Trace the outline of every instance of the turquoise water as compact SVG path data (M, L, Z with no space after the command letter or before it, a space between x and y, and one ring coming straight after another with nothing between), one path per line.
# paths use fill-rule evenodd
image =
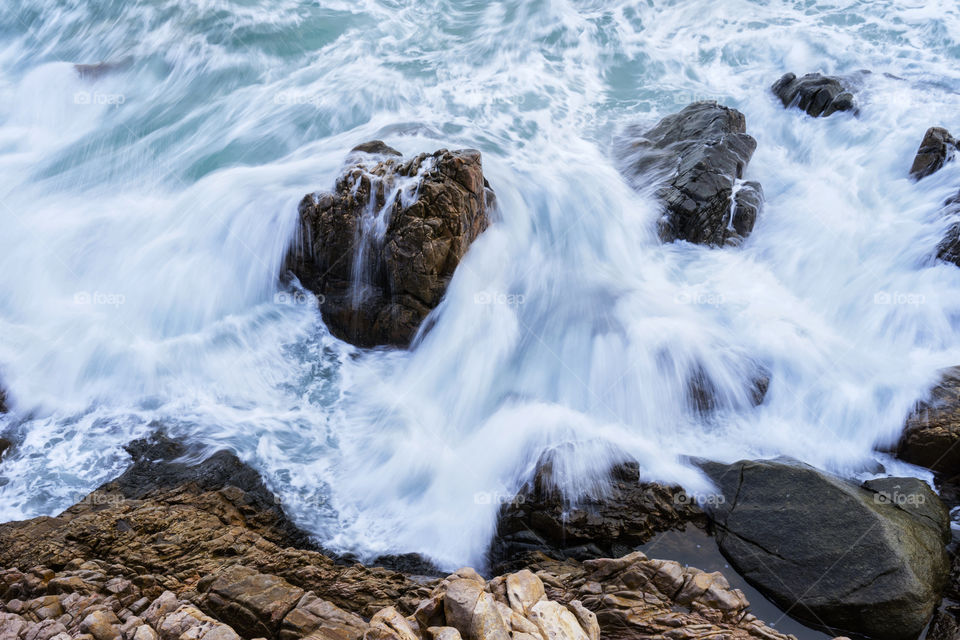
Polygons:
M709 490L683 455L729 459L787 454L841 474L923 473L875 452L896 441L904 416L944 366L960 364L960 278L955 267L929 259L950 222L938 210L960 181L957 164L917 185L906 174L924 129L939 124L960 132L960 10L953 2L658 2L407 2L8 0L0 8L0 368L14 410L0 424L19 444L0 472L0 519L56 513L129 464L121 445L162 426L175 437L233 450L259 470L299 522L330 547L362 555L417 550L448 566L481 562L501 497L512 496L544 450L572 443L562 486L572 498L591 490L610 461L636 457L649 478ZM471 249L436 314L436 326L412 352L360 352L330 337L315 309L282 296L278 278L302 194L331 187L349 148L375 137L409 154L440 148L478 147L500 205L497 222ZM657 205L625 184L612 160L611 145L626 125L651 123L697 99L718 100L743 111L759 146L745 177L762 182L768 202L751 238L739 249L715 250L656 241ZM860 112L816 121L783 109L767 89L784 71L853 74L861 71ZM719 410L706 418L691 410L684 391L691 371L705 371L719 390ZM772 374L767 399L753 408L746 384L760 368ZM79 78L74 63L111 65L96 77Z

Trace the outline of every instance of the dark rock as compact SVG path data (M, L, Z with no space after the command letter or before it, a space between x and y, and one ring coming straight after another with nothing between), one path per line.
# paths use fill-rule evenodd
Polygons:
M287 266L305 287L317 294L324 319L333 335L363 348L382 345L407 346L430 311L439 303L457 266L471 244L488 225L492 193L483 177L480 152L474 150L442 151L421 155L404 162L398 152L377 141L358 146L351 158L361 157L337 180L333 193L306 196L300 205L300 232L298 241L287 257Z
M406 553L404 554L395 554L379 556L370 563L370 566L381 567L409 575L432 577L440 577L446 575L433 562L421 555L416 553Z
M716 484L725 500L715 500L711 513L721 551L744 578L792 616L809 625L839 635L850 632L879 640L914 640L932 617L947 579L950 564L944 546L948 531L945 509L935 494L924 484L905 479L878 481L872 484L876 490L831 477L808 466L789 461L741 462L732 465L701 463L703 470Z
M645 542L659 532L674 528L682 528L689 522L706 524L704 514L681 488L641 482L637 462L619 464L611 470L609 492L598 498L586 497L573 506L564 500L553 478L553 461L546 455L539 463L534 479L510 502L501 507L496 533L489 552L490 561L496 572L520 566L528 553L541 552L553 557L582 559L624 555Z
M721 407L720 392L719 388L702 367L697 367L687 383L687 398L689 405L693 410L702 415L708 415ZM754 407L762 404L768 390L770 382L770 372L764 367L758 366L743 382L749 393L749 400Z
M915 179L919 180L932 174L941 169L944 165L960 147L960 143L945 129L940 127L931 127L926 132L913 162L910 173Z
M375 140L359 144L351 150L351 154L356 153L375 155L393 156L402 157L402 153L380 140Z
M752 180L742 184L735 194L734 199L734 212L731 225L739 236L745 237L751 233L764 201L764 196L761 184Z
M762 191L757 183L750 182L740 185L739 190L744 192L736 204L732 196L756 147L756 141L746 133L745 117L740 112L711 102L697 102L665 118L650 131L628 130L625 142L618 151L624 172L635 187L642 188L654 177L663 181L656 194L667 210L659 225L659 235L664 242L683 240L698 244L718 246L730 241L735 243L750 233L762 200Z
M124 70L128 68L132 65L133 59L129 57L116 62L101 62L93 64L75 64L74 68L81 79L88 80L97 80L106 75Z
M960 401L960 366L942 372L941 381L931 390L929 398L916 404L915 409L906 420L897 452L899 458L910 463L925 467L949 477L960 475Z
M853 111L855 107L852 93L846 88L840 78L822 75L818 73L807 74L799 78L794 73L787 73L772 86L772 91L787 108L798 107L812 117L827 117L839 111Z
M960 266L960 222L952 225L948 230L945 236L938 245L937 252L937 257L942 260ZM952 217L957 216L960 212L960 192L958 194L947 200L944 205L943 214Z
M4 457L8 451L12 450L13 444L11 440L4 438L0 437L0 460Z
M317 548L306 534L288 519L278 499L267 489L258 472L240 461L233 453L221 450L204 459L200 451L188 448L159 432L148 438L134 441L125 447L134 460L133 464L116 479L100 488L101 491L116 492L128 500L140 500L174 489L188 487L196 493L221 491L229 486L242 491L241 512L262 527L262 534L276 543L304 548Z

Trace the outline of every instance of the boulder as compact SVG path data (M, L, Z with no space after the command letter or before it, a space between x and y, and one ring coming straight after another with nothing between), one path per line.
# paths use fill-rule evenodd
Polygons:
M278 576L261 573L248 567L233 565L224 568L198 582L197 590L203 594L199 602L202 608L230 626L245 637L278 637L281 624L305 594L304 590L294 586Z
M652 177L662 183L655 193L666 210L657 227L663 242L679 240L711 246L738 243L751 232L763 197L759 183L741 181L745 169L756 148L756 141L746 133L745 117L740 112L713 102L692 103L678 113L666 117L646 132L631 127L617 150L624 173L636 189L645 187Z
M287 256L286 265L304 287L317 294L324 321L335 336L363 348L384 345L407 347L428 314L440 302L456 268L471 244L489 224L494 197L483 175L479 150L439 151L404 160L397 151L376 140L355 148L348 159L350 164L329 193L307 195L299 205L300 227L297 241Z
M904 431L897 449L897 456L904 461L928 468L949 478L960 475L960 409L960 366L942 372L941 380L931 391L928 398L918 403L912 413L907 417L904 427Z
M940 127L931 127L926 132L918 150L910 170L911 176L918 180L928 176L940 170L948 160L950 160L960 147L960 143L945 129Z
M787 108L798 107L812 117L826 117L841 111L850 111L855 109L853 94L845 87L842 79L817 73L807 74L798 78L794 73L786 73L772 87L773 92Z
M859 486L792 461L743 461L733 464L701 463L702 470L714 481L724 499L714 501L711 513L720 550L744 578L796 619L839 636L843 632L865 635L876 640L914 640L932 617L946 582L950 564L944 547L950 536L948 513L937 497L924 483L908 479L895 479Z
M609 490L601 497L585 497L572 506L563 498L553 479L553 463L548 457L539 462L534 478L513 500L503 505L499 515L496 534L489 551L490 560L495 570L500 571L522 565L528 552L542 552L554 557L583 559L622 555L647 542L658 532L675 528L682 528L689 522L705 523L704 514L681 488L640 481L639 466L635 462L618 465L611 470Z

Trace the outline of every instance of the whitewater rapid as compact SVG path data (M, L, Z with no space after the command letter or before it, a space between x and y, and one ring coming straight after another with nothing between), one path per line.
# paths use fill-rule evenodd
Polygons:
M419 551L445 566L482 562L500 500L512 497L545 451L555 451L569 497L602 490L597 480L612 461L636 458L646 478L710 490L683 456L719 459L788 455L844 475L922 472L876 452L896 442L904 417L944 367L960 364L960 271L930 258L949 224L939 207L960 185L960 162L917 184L906 173L926 127L960 128L960 12L954 1L549 1L539 2L216 0L10 0L0 9L0 371L14 412L0 419L0 431L18 442L0 470L0 521L58 513L130 463L122 445L157 429L212 450L227 447L260 471L297 521L331 548L361 554ZM499 204L496 223L470 248L434 318L434 327L411 352L357 350L329 336L310 298L286 291L278 280L303 194L331 187L351 146L376 137L407 154L444 148L478 148ZM718 250L656 240L656 203L627 185L612 160L615 136L629 124L649 124L697 99L718 100L743 112L759 147L744 177L762 183L768 202L743 247ZM857 73L860 69L859 114L816 119L783 109L767 89L784 72ZM719 408L705 417L690 407L685 385L695 371L707 375L718 389ZM124 62L96 79L78 77L73 63ZM761 371L771 378L764 404L754 408L748 384Z

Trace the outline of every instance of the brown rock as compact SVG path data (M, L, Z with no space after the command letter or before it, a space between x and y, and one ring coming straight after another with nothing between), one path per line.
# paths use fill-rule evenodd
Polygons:
M960 474L960 425L960 366L942 372L941 381L931 390L929 398L918 403L914 411L907 419L897 453L898 457L910 463L925 467L950 477Z
M706 519L703 513L681 488L641 482L637 463L620 464L611 470L609 490L600 498L585 497L573 506L564 500L554 480L552 459L547 455L539 463L533 481L523 488L516 498L502 507L498 520L496 536L491 545L490 554L495 570L499 571L521 568L528 552L543 552L559 558L570 557L582 559L621 555L646 542L659 532L675 528L682 528L689 522L705 525Z
M262 636L271 638L277 636L281 622L305 594L303 590L274 575L263 574L244 566L235 565L224 568L200 583L199 588L204 594L201 600L202 607L247 637Z
M332 193L306 196L299 206L300 236L287 258L287 265L305 287L317 294L324 320L334 335L363 348L380 345L408 346L427 314L439 303L457 266L471 244L488 225L492 194L483 177L480 152L473 150L439 151L403 161L396 151L377 141L356 147L351 158L357 161L338 179Z

